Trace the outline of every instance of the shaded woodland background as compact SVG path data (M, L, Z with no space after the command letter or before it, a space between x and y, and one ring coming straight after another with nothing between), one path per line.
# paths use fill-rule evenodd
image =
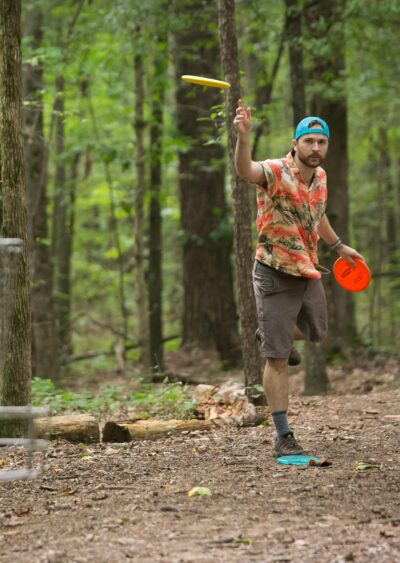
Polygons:
M369 289L359 294L346 293L331 279L326 281L331 323L329 341L322 347L310 346L305 350L307 375L323 389L326 363L348 360L358 351L391 355L398 354L400 298L399 266L400 208L400 124L398 31L400 22L400 2L389 0L248 0L211 2L204 0L116 0L88 1L25 0L22 7L22 123L29 235L32 323L32 374L37 377L55 379L79 377L89 371L131 373L135 369L145 381L161 381L167 369L166 351L217 353L225 369L241 366L243 345L258 351L254 339L242 331L237 298L241 284L233 247L235 226L227 146L226 101L221 91L189 85L180 80L181 74L195 74L224 79L219 53L224 49L221 19L225 9L235 18L242 97L253 109L253 158L277 158L289 152L294 124L306 114L316 114L327 120L333 132L327 168L329 192L328 215L339 236L363 254L374 274ZM251 234L255 242L255 187L244 186L252 219ZM335 259L321 242L320 261L329 268Z

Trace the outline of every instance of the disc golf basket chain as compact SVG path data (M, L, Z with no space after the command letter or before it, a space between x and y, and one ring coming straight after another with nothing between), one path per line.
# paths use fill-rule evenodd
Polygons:
M12 309L18 265L23 249L24 241L20 239L0 238L0 384L3 388L3 377L4 359L8 338L13 337L9 333L9 322ZM24 446L27 453L26 466L20 469L0 471L0 481L35 478L41 469L33 467L33 455L35 451L42 450L48 447L48 441L36 439L34 422L35 418L48 415L48 409L42 408L36 408L28 406L0 406L0 424L5 420L17 419L27 421L27 438L0 438L0 446Z

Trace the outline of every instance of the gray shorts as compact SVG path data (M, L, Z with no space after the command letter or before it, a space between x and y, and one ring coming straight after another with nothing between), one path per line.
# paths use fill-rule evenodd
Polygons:
M293 332L296 324L307 340L314 342L320 342L327 337L327 309L325 293L321 279L315 279L291 276L269 267L255 260L253 271L253 282L261 340L262 351L263 357L280 358L288 358L292 347L293 339Z

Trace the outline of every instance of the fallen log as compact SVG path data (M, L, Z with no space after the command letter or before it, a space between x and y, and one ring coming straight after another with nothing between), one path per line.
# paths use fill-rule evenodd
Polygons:
M87 443L100 441L100 431L98 422L91 414L81 414L79 415L70 415L39 418L35 420L35 427L36 433L39 438L56 439L63 439L72 442L78 442Z
M208 421L194 419L192 420L140 420L132 422L117 422L110 421L106 422L103 431L103 442L129 442L133 440L154 440L173 434L198 430L208 430L212 428L212 423Z

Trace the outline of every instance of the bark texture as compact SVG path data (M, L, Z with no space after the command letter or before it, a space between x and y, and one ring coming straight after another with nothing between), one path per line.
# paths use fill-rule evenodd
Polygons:
M210 430L213 424L208 421L193 419L195 420L142 420L134 422L118 423L110 421L106 423L103 432L103 442L128 442L134 440L152 440L166 437L168 435L185 432Z
M150 334L150 357L153 374L153 379L158 379L164 370L163 345L162 300L163 281L162 270L162 220L161 209L162 187L162 140L166 67L166 52L158 50L154 60L155 71L152 80L152 113L150 129L150 205L149 228L149 265L148 282L149 304ZM167 45L166 36L160 35L158 45Z
M227 91L226 104L229 155L231 176L234 226L234 241L239 301L239 310L242 333L242 347L246 387L261 384L261 363L256 344L255 333L257 325L257 316L252 281L253 252L252 241L251 211L248 193L248 184L237 176L234 164L234 156L236 140L233 124L237 102L240 97L240 77L235 22L235 5L234 0L218 0L218 14L220 37L221 56L224 78L231 84L231 88Z
M143 134L145 125L144 118L144 96L143 73L143 62L141 54L137 54L134 61L135 73L135 131L136 153L136 179L135 202L135 291L137 318L137 339L139 346L139 360L145 367L150 368L149 318L148 317L148 303L146 282L145 275L145 261L144 257L145 249L145 232L144 209L145 184L144 145Z
M39 438L60 439L66 440L70 442L81 443L99 442L100 438L100 434L99 425L96 419L92 415L86 414L80 415L73 415L57 416L45 418L39 418L35 420L35 430Z
M2 405L28 405L31 397L31 316L28 253L28 237L21 116L21 2L17 0L4 0L0 5L0 152L3 210L2 236L6 238L20 238L23 242L22 252L16 258L15 276L10 276L7 285L7 293L4 297L9 306L10 314L2 353L4 357L2 388ZM14 430L18 432L18 422Z
M70 305L71 301L70 290L70 278L72 242L71 206L73 199L67 179L65 144L64 115L64 78L61 74L56 79L56 100L54 105L56 166L55 177L53 213L53 232L52 249L54 268L54 286L57 327L62 359L71 355L72 351L70 328Z

